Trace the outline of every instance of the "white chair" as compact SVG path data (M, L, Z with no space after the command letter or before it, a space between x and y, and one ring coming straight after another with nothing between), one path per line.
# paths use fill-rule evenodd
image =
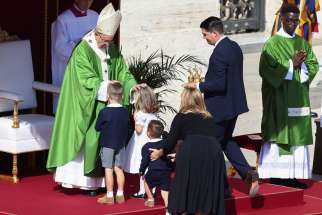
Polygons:
M54 118L51 116L36 114L28 114L18 115L18 105L20 109L33 109L37 107L35 90L39 90L59 94L60 89L52 85L33 81L34 78L30 43L27 39L22 41L4 42L0 44L0 112L4 112L13 111L13 116L6 116L0 117L0 151L13 154L12 171L12 175L0 175L0 179L6 179L16 183L19 181L17 163L19 154L44 150L48 149L50 144L51 134Z

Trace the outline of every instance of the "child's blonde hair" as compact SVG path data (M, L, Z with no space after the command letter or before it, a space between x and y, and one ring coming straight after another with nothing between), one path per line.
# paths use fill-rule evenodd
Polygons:
M208 118L213 116L206 110L206 107L203 96L199 90L193 89L187 89L185 88L182 93L181 96L181 100L180 111L178 112L185 113L191 112L196 113L200 113L204 118Z
M157 102L157 99L155 94L151 88L147 86L145 86L139 90L138 95L137 102L136 100L135 107L136 111L142 111L148 113L154 113L158 111L159 110L159 106Z
M121 103L122 99L123 90L122 86L120 82L112 82L111 84L110 82L107 88L108 97L120 103Z

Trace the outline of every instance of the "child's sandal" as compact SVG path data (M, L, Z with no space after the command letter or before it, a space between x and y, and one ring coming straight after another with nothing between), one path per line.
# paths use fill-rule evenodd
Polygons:
M155 203L154 199L149 199L147 200L146 200L144 204L146 205L144 206L150 207L154 207Z

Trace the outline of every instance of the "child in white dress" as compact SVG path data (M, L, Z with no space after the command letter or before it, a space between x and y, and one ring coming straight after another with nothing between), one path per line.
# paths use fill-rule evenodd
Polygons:
M157 102L156 96L150 87L146 86L141 89L136 96L138 97L135 103L135 111L134 116L135 126L135 130L125 150L124 163L123 167L125 172L133 174L139 174L139 171L141 159L141 152L142 148L149 140L147 133L147 129L148 125L151 120L157 120L157 116L156 113L159 109ZM140 188L139 192L133 195L132 197L143 198L145 193L144 186L144 182L142 178L140 178Z

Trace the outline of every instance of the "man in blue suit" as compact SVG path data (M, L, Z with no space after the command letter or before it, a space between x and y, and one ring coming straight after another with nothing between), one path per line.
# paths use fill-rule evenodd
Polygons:
M186 84L185 87L192 88L198 88L204 95L205 102L208 110L214 117L216 125L216 135L226 156L242 178L248 183L250 188L249 195L255 196L259 188L258 179L258 175L256 171L252 170L232 136L239 113L240 114L248 112L248 110L243 79L243 54L241 49L237 43L231 40L223 34L223 25L221 20L216 17L209 17L203 21L200 25L203 37L209 44L215 46L209 61L208 69L205 77L205 81L199 84L191 83ZM229 194L229 186L226 182L226 194Z

